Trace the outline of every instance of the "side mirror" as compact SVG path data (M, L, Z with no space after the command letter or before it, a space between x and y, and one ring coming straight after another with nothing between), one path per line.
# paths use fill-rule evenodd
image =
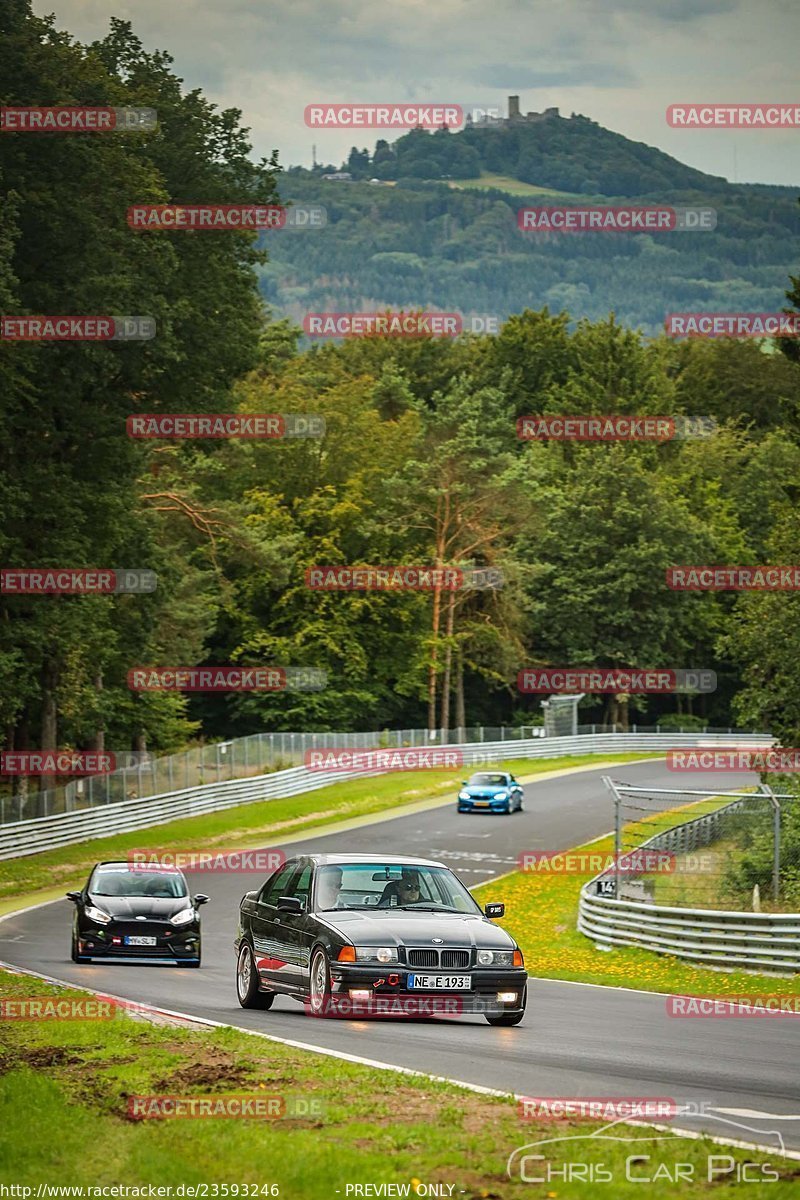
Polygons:
M487 918L494 919L503 917L505 912L505 903L490 903L484 906L484 913Z
M292 896L282 896L278 898L277 907L278 911L283 911L288 913L299 914L304 912L304 901L298 897Z
M461 780L462 786L467 786L467 781L465 780Z
M67 899L71 901L76 903L81 900L82 893L79 891L70 891L65 894Z
M196 906L202 905L208 902L210 898L206 895L201 893L197 893L193 898L193 904Z

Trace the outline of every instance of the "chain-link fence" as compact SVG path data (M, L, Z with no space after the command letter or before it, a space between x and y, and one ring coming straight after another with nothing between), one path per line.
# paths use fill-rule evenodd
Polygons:
M615 804L615 846L613 862L597 884L598 894L680 908L778 912L800 910L800 795L796 792L776 792L763 782L755 791L717 792L691 788L661 789L639 787L607 779Z
M541 725L505 727L467 727L448 731L415 729L354 732L263 732L240 738L190 748L180 753L161 757L139 754L134 765L118 771L75 779L64 785L36 790L33 777L14 793L0 790L0 824L70 812L130 799L142 798L209 783L247 777L303 764L307 751L331 746L343 749L374 749L396 747L419 747L488 742L509 742L555 734ZM622 732L618 725L591 724L577 726L577 735ZM631 726L629 733L661 732L657 726ZM711 733L735 733L732 729L707 730Z

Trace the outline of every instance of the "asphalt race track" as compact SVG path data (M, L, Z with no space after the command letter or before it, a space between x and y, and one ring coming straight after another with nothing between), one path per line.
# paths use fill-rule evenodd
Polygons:
M676 1125L742 1141L800 1150L800 1018L677 1019L666 1016L665 996L532 978L525 1021L518 1028L492 1028L480 1017L427 1020L312 1020L295 1001L278 998L271 1012L242 1011L235 997L233 941L239 898L258 883L262 876L197 873L191 880L192 889L209 893L212 901L203 911L203 967L198 971L167 965L126 963L75 965L68 956L72 906L66 899L0 921L0 960L129 999L374 1060L528 1096L658 1096L715 1110L700 1117L682 1115ZM607 832L613 824L610 798L600 780L605 773L634 783L675 787L675 778L660 761L634 763L526 785L524 813L509 816L458 816L453 803L415 814L282 846L288 855L295 849L417 854L444 861L471 886L513 870L521 850L563 849ZM756 782L755 775L705 775L701 786L730 790ZM524 1122L520 1123L520 1144L526 1141ZM535 977L536 962L526 964Z

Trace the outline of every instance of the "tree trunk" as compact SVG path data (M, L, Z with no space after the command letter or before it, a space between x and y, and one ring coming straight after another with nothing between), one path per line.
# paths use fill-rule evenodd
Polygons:
M450 717L450 702L452 655L452 639L454 627L455 605L455 591L450 591L447 606L446 629L447 644L445 648L441 703L441 727L443 731L443 740L448 741Z
M52 750L57 748L58 731L57 726L57 707L56 692L59 676L58 665L54 658L48 658L43 665L41 675L42 702L40 749L45 750Z
M105 749L105 728L98 727L88 749L98 752L103 752ZM101 670L97 675L94 682L96 691L103 692L103 674Z
M463 730L466 728L464 684L463 648L459 645L456 655L456 670L455 691L456 713L456 725L459 730Z

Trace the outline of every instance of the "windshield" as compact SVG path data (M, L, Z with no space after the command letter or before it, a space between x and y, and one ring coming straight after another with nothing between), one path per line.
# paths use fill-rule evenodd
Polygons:
M469 786L502 786L507 784L507 776L500 773L476 773L469 779Z
M132 869L121 867L98 867L93 873L89 888L90 893L99 896L142 897L157 898L181 898L188 894L185 880L180 873L160 870Z
M451 871L443 867L404 865L384 862L331 865L319 867L315 873L314 894L314 907L316 911L371 908L400 909L430 909L474 914L482 912L466 888Z

